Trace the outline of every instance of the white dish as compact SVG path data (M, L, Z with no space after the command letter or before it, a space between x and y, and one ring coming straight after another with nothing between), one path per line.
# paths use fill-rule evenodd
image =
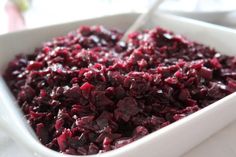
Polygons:
M175 15L187 17L205 21L210 22L216 23L223 20L225 18L231 13L236 11L236 1L232 0L166 0L159 9L166 13L170 13Z
M145 137L119 149L108 152L103 154L91 155L91 157L99 156L104 157L144 157L142 156L154 157L158 156L165 157L176 157L183 154L198 144L236 119L235 111L236 92L193 114ZM53 37L64 34L71 30L75 29L80 25L96 25L101 24L107 27L114 27L122 29L126 29L134 21L138 14L123 14L119 15L105 17L69 23L18 32L0 36L0 69L1 73L6 66L10 59L20 52L30 52L36 47L40 45L43 41L47 41ZM161 14L159 15L153 15L148 23L147 28L153 27L157 25L174 31L174 32L182 34L192 40L200 42L215 48L225 54L232 55L236 55L236 48L233 43L236 39L236 31L222 27L210 24L188 19L170 15ZM15 101L12 97L2 78L0 78L0 128L5 130L10 136L31 152L34 156L51 157L57 157L61 156L68 157L71 155L64 155L49 149L39 143L34 136L26 126L22 119L20 112L16 106Z
M198 12L196 11L195 13L194 11L192 12L177 11L163 10L164 13L170 13L176 15L185 17L190 18L197 19L195 20L200 20L212 23L215 23L220 22L226 18L229 14L233 12L234 11L220 11Z

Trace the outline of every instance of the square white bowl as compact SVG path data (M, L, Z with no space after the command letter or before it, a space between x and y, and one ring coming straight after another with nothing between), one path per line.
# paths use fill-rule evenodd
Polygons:
M116 150L101 154L93 155L91 156L112 157L144 157L142 156L154 157L158 156L165 157L175 157L180 156L230 123L236 119L236 92L195 113L172 124L146 136L141 139ZM118 15L104 17L62 24L40 28L7 34L0 36L0 70L1 74L6 67L8 62L18 53L32 53L34 48L40 46L42 42L49 40L54 37L66 34L68 32L77 28L81 25L103 25L109 28L113 27L125 30L134 21L138 14L122 14ZM236 55L236 47L234 43L236 40L236 31L232 29L227 28L176 16L163 14L152 15L145 28L151 28L156 26L160 26L172 30L173 32L181 34L191 40L199 42L212 47L224 54L232 55ZM2 78L0 76L0 127L8 132L16 141L20 143L29 150L36 156L48 156L52 157L65 156L71 156L69 155L63 155L47 148L40 144L28 131L22 120L20 112L17 108L14 100L11 95Z

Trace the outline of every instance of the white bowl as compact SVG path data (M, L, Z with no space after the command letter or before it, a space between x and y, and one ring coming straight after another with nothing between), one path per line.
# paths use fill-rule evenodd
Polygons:
M158 156L165 157L176 157L183 154L198 144L236 119L235 110L236 112L236 92L195 113L174 123L121 148L103 154L91 155L91 157L99 156L104 157L144 157L142 156L154 157ZM2 73L7 64L16 54L24 52L31 52L36 47L40 45L43 41L47 41L53 37L65 34L69 31L75 29L81 25L103 25L107 27L115 27L125 30L134 21L138 14L122 14L120 15L110 16L57 25L35 29L12 33L0 36L0 71ZM161 14L157 15L153 15L145 28L150 28L158 25L159 26L172 30L176 33L182 34L188 38L213 47L225 54L232 55L236 55L236 49L235 45L236 37L236 31L231 29L226 28L206 23L170 15ZM24 122L23 116L17 107L16 102L5 84L4 80L0 76L0 128L4 130L14 139L32 153L32 156L51 157L68 157L72 155L67 155L56 152L47 148L38 142L34 135Z
M225 18L231 13L233 12L231 11L212 11L206 12L208 11L200 12L192 12L176 11L162 11L165 13L170 13L176 15L194 19L204 21L213 23L217 23L221 21Z
M182 16L199 20L201 20L214 23L219 23L231 13L236 11L236 1L234 0L167 0L161 5L160 10L166 13L170 13L175 15Z

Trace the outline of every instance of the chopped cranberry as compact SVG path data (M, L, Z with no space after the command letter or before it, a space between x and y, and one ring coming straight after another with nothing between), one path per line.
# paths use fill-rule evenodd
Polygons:
M138 109L137 103L135 99L131 97L125 97L124 99L120 100L117 104L118 108L114 111L115 117L117 120L121 119L127 122L128 122L131 117L135 115L139 112L139 107Z
M68 139L69 138L73 135L72 134L70 130L69 129L65 129L60 136L57 137L57 141L60 149L61 151L65 151L68 147L69 146Z
M213 74L213 71L212 70L208 68L202 67L199 72L199 75L206 79L212 79L213 75L212 77Z
M82 92L82 94L85 98L89 98L91 91L94 87L94 86L87 82L83 84L80 88Z
M191 97L189 90L185 88L186 89L181 89L179 96L179 99L185 101L183 100L187 100L190 96Z

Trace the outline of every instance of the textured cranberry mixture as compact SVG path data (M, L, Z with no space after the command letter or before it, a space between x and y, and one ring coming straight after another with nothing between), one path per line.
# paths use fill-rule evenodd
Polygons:
M83 155L104 152L121 147L193 113L232 93L236 90L236 58L219 54L213 49L186 39L161 28L156 28L130 34L126 43L119 43L122 33L116 30L110 30L99 26L87 27L83 26L65 36L58 37L46 43L29 55L20 55L10 62L5 72L4 77L8 85L15 96L29 123L35 131L41 143L54 150L69 154Z

